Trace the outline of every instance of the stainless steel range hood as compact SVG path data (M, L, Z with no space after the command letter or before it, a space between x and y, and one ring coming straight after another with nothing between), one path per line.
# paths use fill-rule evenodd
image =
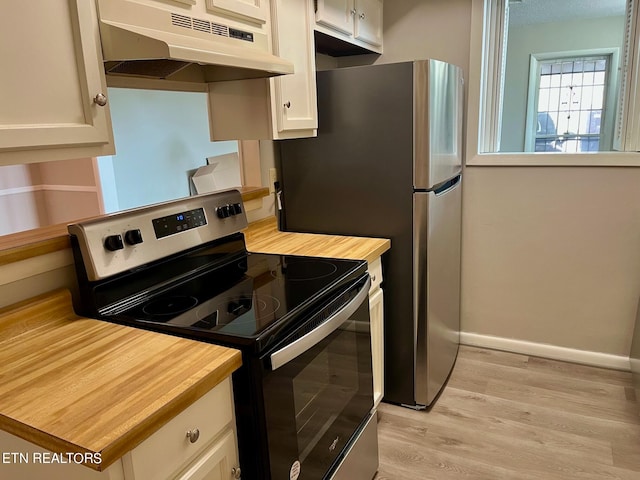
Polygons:
M159 79L179 79L184 76L193 81L207 82L268 77L293 73L293 63L270 53L267 35L256 28L236 28L227 18L214 15L207 12L187 15L162 8L138 3L128 0L98 0L100 32L106 74Z

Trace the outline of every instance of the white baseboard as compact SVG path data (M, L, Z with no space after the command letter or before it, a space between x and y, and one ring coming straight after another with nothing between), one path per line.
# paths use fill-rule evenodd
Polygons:
M460 332L460 343L466 345L487 348L521 354L541 357L598 367L627 371L630 371L630 357L621 356L591 351L579 350L547 344L537 343L501 337L465 332Z

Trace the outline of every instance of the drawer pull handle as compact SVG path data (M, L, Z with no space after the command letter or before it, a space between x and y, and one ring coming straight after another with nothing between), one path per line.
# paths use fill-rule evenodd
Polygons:
M199 430L196 428L188 431L187 430L186 437L190 439L188 440L192 443L196 443L199 438L200 434Z
M236 467L232 468L231 472L234 479L240 479L241 477L241 468L239 467Z

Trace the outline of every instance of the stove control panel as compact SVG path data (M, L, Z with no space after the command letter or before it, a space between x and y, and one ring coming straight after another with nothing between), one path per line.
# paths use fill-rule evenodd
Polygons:
M205 213L203 208L199 208L193 210L180 212L159 218L153 219L154 230L157 238L161 238L179 233L191 229L207 225ZM217 211L220 207L216 207Z
M126 211L81 223L69 225L68 232L77 239L77 243L87 275L91 281L99 280L149 263L202 244L240 231L248 225L240 192L235 189L223 192L200 195Z

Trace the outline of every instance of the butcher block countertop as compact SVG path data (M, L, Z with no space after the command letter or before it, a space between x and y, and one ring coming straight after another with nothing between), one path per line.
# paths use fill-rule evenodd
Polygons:
M241 353L236 350L77 316L73 310L69 290L60 290L0 310L0 428L8 432L54 452L101 453L102 464L87 463L90 468L103 470L156 431L160 427L209 391L241 365Z
M243 231L247 248L249 252L288 255L316 256L321 257L353 259L364 259L370 263L391 248L390 239L304 233L282 232L278 230L275 217L270 217L265 219L252 223Z

